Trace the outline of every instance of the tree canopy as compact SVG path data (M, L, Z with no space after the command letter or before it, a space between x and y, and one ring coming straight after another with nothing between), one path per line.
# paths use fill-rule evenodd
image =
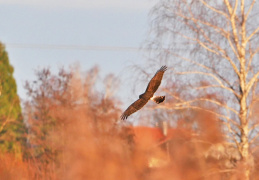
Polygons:
M13 76L14 68L9 62L8 55L3 44L0 44L0 92L1 90L0 102L0 150L6 152L4 151L14 152L21 155L21 151L22 145L25 141L24 133L26 132L25 124L23 123L21 109L19 96L17 94L17 89L16 82Z

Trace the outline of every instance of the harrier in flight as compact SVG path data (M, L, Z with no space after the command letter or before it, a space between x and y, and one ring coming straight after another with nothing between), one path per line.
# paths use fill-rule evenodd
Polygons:
M127 119L130 115L139 110L151 99L152 100L158 104L163 102L165 100L165 96L154 96L154 94L157 90L161 83L163 76L164 72L168 69L167 68L166 66L162 66L156 73L152 79L150 81L147 87L145 92L143 94L139 95L139 99L137 100L128 107L121 116L122 121L123 120Z

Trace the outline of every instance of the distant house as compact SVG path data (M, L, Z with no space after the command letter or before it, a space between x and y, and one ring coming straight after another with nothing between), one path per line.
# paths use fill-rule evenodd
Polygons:
M141 155L145 157L146 165L150 168L161 167L165 166L170 163L170 156L172 157L179 158L177 153L187 153L185 152L181 152L182 149L187 148L191 148L195 147L193 143L200 143L199 146L200 155L208 162L216 161L221 163L227 168L233 168L235 165L241 158L237 148L232 145L230 145L226 142L212 143L206 143L206 141L199 140L198 136L189 130L185 129L173 128L164 129L156 127L136 126L132 128L134 135L134 140L136 144L137 149L145 153ZM193 154L187 154L191 156L195 154Z
M158 144L165 139L165 136L162 131L161 128L155 127L138 126L134 126L136 127L133 127L133 131L135 135L134 139L136 144L141 148L148 149L152 148L153 147Z
M139 150L142 152L144 152L143 156L145 156L146 165L151 168L158 167L166 165L169 161L166 149L161 147L161 143L167 139L165 135L163 133L161 128L155 127L135 126L137 127L133 127L133 131L135 135L134 140L136 144L137 150Z

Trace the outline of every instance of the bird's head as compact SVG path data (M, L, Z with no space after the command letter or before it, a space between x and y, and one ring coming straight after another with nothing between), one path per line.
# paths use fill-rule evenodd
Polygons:
M139 94L139 98L142 98L144 94L144 93L140 95Z

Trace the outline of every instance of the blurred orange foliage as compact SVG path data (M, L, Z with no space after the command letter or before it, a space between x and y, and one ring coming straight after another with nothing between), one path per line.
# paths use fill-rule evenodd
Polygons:
M9 154L1 154L0 159L0 179L7 180L17 179L32 180L69 180L73 179L106 180L122 179L137 180L178 179L185 180L208 179L212 180L233 179L243 179L238 170L243 167L241 163L236 163L239 157L233 147L228 145L222 135L222 128L217 118L208 113L199 111L192 112L192 119L179 119L176 126L172 127L168 126L167 133L164 133L163 129L156 127L134 126L118 121L121 111L118 106L119 102L116 98L109 96L97 91L95 87L96 82L92 79L98 75L98 69L94 68L84 76L78 75L78 72L67 72L61 71L59 75L54 75L46 70L39 73L38 86L34 86L27 84L33 99L26 105L26 113L30 129L28 137L28 149L23 159L18 159ZM256 163L254 177L258 177L258 165ZM229 150L233 150L230 155L225 153Z

